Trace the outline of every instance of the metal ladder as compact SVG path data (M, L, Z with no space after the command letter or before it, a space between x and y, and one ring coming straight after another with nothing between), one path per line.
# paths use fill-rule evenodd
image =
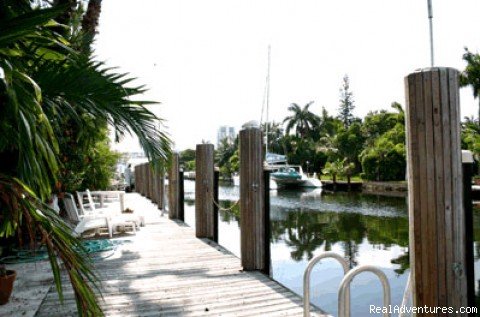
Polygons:
M350 270L348 264L343 257L336 253L328 251L319 255L310 260L305 270L303 280L303 297L304 317L310 317L310 276L314 266L323 259L328 258L332 258L337 260L342 265L344 273L344 276L340 284L338 296L338 317L350 317L350 285L354 277L359 274L367 271L375 274L381 281L383 289L383 306L388 308L391 302L390 286L386 275L379 269L371 265L363 265ZM384 313L384 317L391 317L388 312Z

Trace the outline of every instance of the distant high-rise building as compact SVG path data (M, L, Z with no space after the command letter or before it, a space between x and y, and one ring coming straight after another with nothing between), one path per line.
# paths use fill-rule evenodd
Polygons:
M234 141L236 136L235 133L235 128L233 127L225 126L221 126L218 128L217 135L217 147L218 147L223 139L227 139L227 140L231 145Z

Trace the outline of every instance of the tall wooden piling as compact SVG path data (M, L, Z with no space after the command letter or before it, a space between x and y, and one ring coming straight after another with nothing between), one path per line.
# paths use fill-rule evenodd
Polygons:
M185 221L184 214L184 189L184 172L181 168L179 171L179 194L178 196L179 202L178 219L182 221Z
M135 186L134 188L135 192L139 192L138 188L139 180L140 180L139 173L139 167L140 169L139 165L138 165L134 167Z
M157 171L153 169L152 165L150 168L150 179L151 187L150 191L151 201L155 203L156 203L156 185L155 178Z
M465 230L462 187L462 174L460 140L460 126L458 72L450 68L428 68L408 75L405 79L407 108L406 113L408 168L410 238L410 259L413 281L414 306L437 306L458 308L467 305L467 294L465 248ZM467 316L462 314L451 314L447 316ZM427 314L417 314L417 316L427 316Z
M152 186L152 192L151 199L152 203L158 203L158 182L157 180L158 170L152 170L151 178Z
M472 152L467 150L462 150L462 162L463 184L463 192L465 216L464 215L465 223L465 244L466 270L468 307L472 307L476 306L475 281L475 273L474 264L475 260L474 253L475 255L474 246L474 223L472 197L472 181L474 161ZM472 314L473 317L476 314Z
M148 167L148 163L144 163L143 165L142 174L142 185L143 183L142 190L142 194L143 196L147 196L148 183L147 182Z
M219 229L218 219L219 207L218 208L219 200L219 179L220 173L218 169L219 168L215 168L214 173L213 195L214 202L218 202L213 206L213 217L214 223L213 234L214 232L213 241L214 241L218 243L218 239Z
M135 189L136 187L136 192L139 192L137 193L142 194L142 165L139 165L135 167L137 172L135 176L136 178L135 183L136 181Z
M196 149L195 198L196 231L196 236L199 238L205 238L214 239L214 202L213 204L214 194L213 190L214 182L214 146L211 144L197 144Z
M261 130L257 128L249 128L240 131L240 211L241 233L241 260L244 270L258 270L265 271L268 264L265 260L266 243L265 236L265 217L264 192L263 157L262 134Z
M179 154L175 152L172 156L171 165L169 171L169 198L168 202L169 218L172 219L179 219L179 178Z
M158 209L165 210L165 203L166 205L165 198L165 174L162 172L159 176L159 198Z

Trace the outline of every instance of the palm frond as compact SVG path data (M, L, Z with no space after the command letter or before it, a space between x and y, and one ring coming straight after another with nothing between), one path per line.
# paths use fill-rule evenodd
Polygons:
M80 240L71 234L72 230L57 214L40 200L27 185L17 179L10 176L0 174L0 238L8 238L18 233L24 220L32 249L42 246L37 244L35 239L38 234L47 249L54 277L55 285L61 301L63 301L63 292L60 266L58 262L60 260L65 266L74 289L76 302L80 313L86 316L103 316L102 311L97 301L94 290L100 291L100 285L94 271L92 262Z

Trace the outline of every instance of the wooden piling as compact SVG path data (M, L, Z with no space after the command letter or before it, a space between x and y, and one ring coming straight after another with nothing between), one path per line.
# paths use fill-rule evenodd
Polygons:
M138 189L139 179L139 167L140 169L139 165L138 165L134 167L135 186L134 188L135 192L139 193Z
M265 239L265 215L264 196L263 157L262 134L261 130L257 128L248 128L240 131L240 211L241 233L241 259L244 270L265 270L268 264L265 261L265 244L267 243Z
M205 238L214 239L214 218L213 201L214 195L213 191L214 179L214 146L211 144L197 144L196 149L196 164L195 197L196 232L196 236L199 238Z
M158 209L165 210L165 203L166 205L165 199L165 174L163 173L162 172L159 176L159 198Z
M265 169L263 173L264 179L264 229L264 241L265 239L264 248L264 262L265 264L262 270L261 270L265 275L270 276L271 270L270 265L271 267L271 261L270 238L271 234L270 217L270 171Z
M458 308L467 305L465 247L465 230L462 188L462 168L461 164L458 71L450 68L428 68L408 75L405 80L407 108L406 114L408 167L410 241L410 260L413 279L414 306L437 306ZM466 316L466 314L451 314L448 316ZM421 313L416 316L427 316Z
M152 188L152 192L151 199L152 203L158 203L158 182L157 180L158 170L152 170L151 176Z
M137 166L138 168L138 175L136 175L136 191L141 195L143 195L143 164L141 164Z
M475 260L474 241L474 223L472 197L472 181L474 160L473 157L472 152L466 150L462 150L462 163L463 185L463 192L465 216L464 215L465 223L465 249L466 265L467 295L468 307L472 307L476 306L475 299L476 301L475 286L475 273L474 264ZM471 313L471 316L475 316L476 314Z
M142 194L143 196L147 196L147 190L148 186L147 182L148 164L149 163L145 163L143 164L142 173Z
M180 170L179 173L179 195L178 193L179 204L178 219L185 222L184 215L184 174L183 170Z
M213 232L214 232L213 241L217 242L218 244L218 234L219 230L218 225L218 214L219 210L218 206L219 202L219 170L215 169L214 172L214 176L213 193L214 201L218 203L213 205L213 220L214 222L213 227L214 225Z
M179 154L175 152L172 156L171 165L169 171L169 198L168 202L169 218L172 219L178 219L179 215Z

